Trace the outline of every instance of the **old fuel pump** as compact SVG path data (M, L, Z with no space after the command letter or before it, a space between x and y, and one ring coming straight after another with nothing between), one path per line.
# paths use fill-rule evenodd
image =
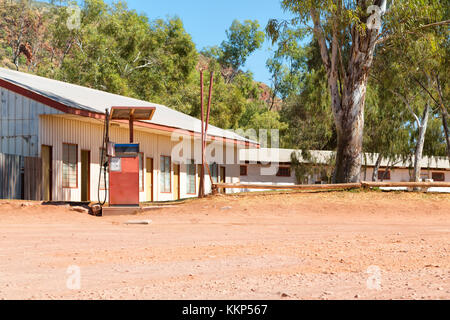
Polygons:
M106 117L102 153L106 152L106 157L102 156L104 163L104 170L109 173L109 184L108 189L109 201L109 208L116 207L122 208L121 212L126 212L126 207L131 209L139 207L139 159L140 145L134 142L134 121L151 120L155 112L155 107L112 107L110 111L106 111ZM122 124L128 122L129 126L129 144L118 143L116 144L110 141L109 136L111 120ZM100 205L105 205L106 199L102 202L99 198ZM103 208L103 216L106 213Z

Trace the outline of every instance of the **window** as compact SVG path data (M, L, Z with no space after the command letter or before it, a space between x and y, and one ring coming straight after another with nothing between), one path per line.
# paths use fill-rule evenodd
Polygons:
M381 180L391 180L391 173L390 171L386 172L385 170L379 170L378 175L378 179Z
M160 187L161 192L168 193L172 192L171 191L171 158L167 156L161 156L160 159Z
M443 172L434 172L433 171L432 176L433 181L438 182L445 182L445 173Z
M291 177L291 168L289 167L279 167L277 174L278 177Z
M105 172L105 170L101 168L102 169L101 173L100 184L100 189L102 190L106 190L106 188L109 184L109 176L107 168ZM99 151L100 167L101 167L108 161L107 152L106 154L106 149L102 148L101 147ZM102 157L102 149L103 151L103 160ZM105 177L106 179L106 186L105 183Z
M216 163L214 163L210 165L211 176L214 183L218 183L218 164Z
M190 163L187 164L187 193L190 194L196 194L196 165L195 165L193 160L191 160Z
M78 184L77 183L78 178L77 153L77 145L71 144L63 144L63 188L77 188Z
M248 167L246 166L240 166L240 176L247 176L248 174Z
M141 192L145 191L144 188L144 155L143 153L139 153L139 188Z

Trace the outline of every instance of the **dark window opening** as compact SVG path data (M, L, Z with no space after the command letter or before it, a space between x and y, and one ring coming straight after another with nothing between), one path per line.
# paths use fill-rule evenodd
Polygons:
M248 174L248 167L246 166L240 166L240 176L247 176Z
M280 177L291 177L291 168L289 167L280 167L278 170L277 176Z

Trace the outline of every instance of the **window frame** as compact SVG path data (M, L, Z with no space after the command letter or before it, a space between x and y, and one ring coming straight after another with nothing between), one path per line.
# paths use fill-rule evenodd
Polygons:
M197 193L197 165L196 165L194 160L190 160L190 163L187 163L186 168L186 179L187 181L186 186L187 188L186 193L188 195L196 195ZM193 172L194 179L193 183L194 187L194 191L193 193L189 192L190 180L190 176L189 168L192 166L194 169L194 174Z
M79 158L78 157L78 144L71 143L67 143L63 142L62 145L62 175L61 180L62 178L62 184L61 184L63 189L78 189L79 185L78 180L79 176L78 163ZM76 172L76 182L75 187L67 186L65 185L64 172L64 164L65 166L64 159L64 147L65 145L70 146L75 146L76 150L75 154L76 154L75 164Z
M159 182L160 188L160 193L167 194L171 194L172 192L172 161L171 156L160 155L160 164L159 172L160 176ZM162 165L164 165L164 170L165 168L165 159L168 158L169 160L169 181L170 191L165 191L165 180L163 186L161 186L161 177L163 173L164 175L164 180L165 178L166 171L163 172L162 169ZM161 160L163 160L164 157L164 161L162 161Z
M219 164L218 164L214 162L214 163L209 164L210 169L211 173L211 178L213 181L213 183L219 183L220 174L219 170ZM216 175L213 174L216 173Z
M392 177L391 179L391 170L379 170L378 173L378 180L382 181L381 180L381 179L386 171L388 171L388 172L387 176L382 180L385 181L391 181Z
M276 176L278 177L282 177L287 178L292 176L292 170L290 166L279 166L277 172ZM289 170L289 175L285 175L280 173L281 169L285 169Z
M444 182L446 181L446 177L445 172L440 172L434 171L436 172L432 172L432 177L433 181L438 182ZM435 179L435 175L437 174L438 175L442 175L443 179L442 180L438 179Z
M240 176L243 177L247 177L248 175L248 166L246 165L240 165ZM244 169L245 167L245 174L242 173L242 169Z

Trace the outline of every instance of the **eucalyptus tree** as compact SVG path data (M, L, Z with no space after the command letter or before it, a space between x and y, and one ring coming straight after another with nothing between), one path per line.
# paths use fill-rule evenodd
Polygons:
M363 159L365 164L363 176L365 181L368 181L367 172L367 161L375 161L374 169L371 176L372 181L384 180L391 167L400 162L406 162L410 155L410 129L408 123L408 115L405 108L398 108L397 103L393 98L391 92L384 89L374 81L369 82L366 104L364 142L363 146L364 154ZM383 160L387 160L387 167L383 176L379 176L379 170Z
M376 75L371 75L379 84L381 91L390 92L392 103L399 103L409 114L408 122L414 144L414 170L412 178L415 181L420 181L421 166L428 126L433 117L439 112L440 105L434 100L433 93L436 86L433 76L440 68L439 58L440 50L437 46L436 37L432 31L424 35L419 36L412 34L405 36L406 39L392 39L380 48L375 64ZM440 144L439 140L427 141L429 150L437 149L431 145Z
M234 80L235 76L239 73L240 69L244 66L249 56L254 52L261 47L265 39L265 33L260 30L260 23L256 20L246 20L242 23L235 19L228 30L226 30L226 35L227 39L223 41L220 46L215 46L210 48L206 48L202 53L207 56L216 59L222 66L222 74L228 84L229 83Z
M369 76L372 65L376 47L390 37L401 35L415 29L421 30L427 26L444 23L440 21L434 21L437 0L424 1L420 0L408 0L392 6L388 9L387 0L359 0L355 1L345 0L283 0L281 7L297 15L290 23L304 27L305 35L312 34L318 41L322 60L327 76L328 88L331 100L331 107L337 132L337 157L333 182L355 182L360 180L361 173L365 100ZM277 40L281 29L290 22L271 20L266 28L273 41ZM400 20L390 20L387 16L402 16Z

